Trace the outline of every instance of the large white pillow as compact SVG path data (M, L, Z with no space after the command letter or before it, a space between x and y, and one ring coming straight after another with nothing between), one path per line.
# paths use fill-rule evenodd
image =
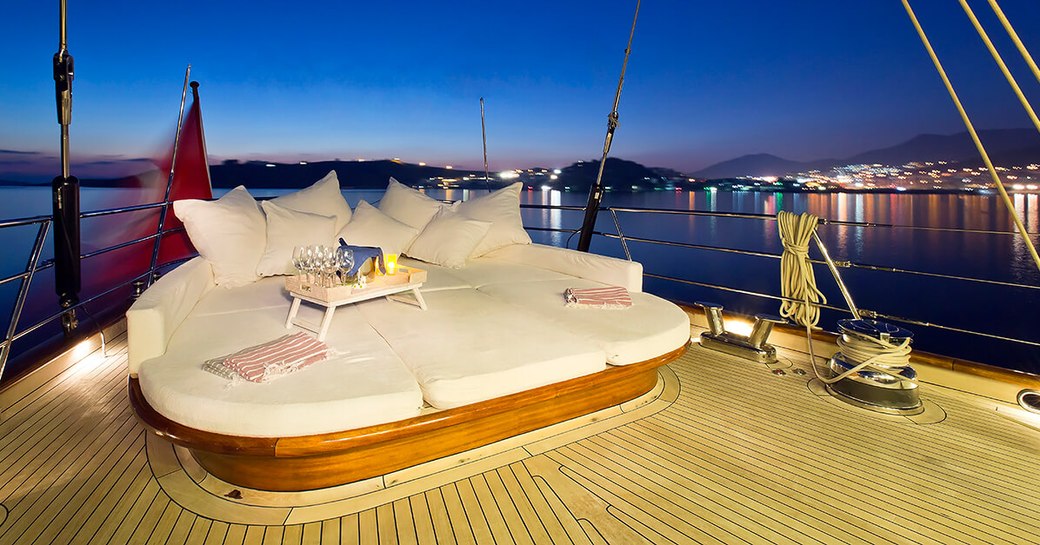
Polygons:
M266 216L266 249L257 266L256 273L263 277L279 275L295 274L296 270L292 263L292 253L295 246L314 245L330 245L335 239L337 218L303 212L280 206L273 201L262 201L261 205Z
M350 221L352 213L348 204L342 194L339 181L334 169L321 179L307 188L272 199L274 203L281 207L323 216L331 216L336 218L335 231L339 231Z
M414 189L399 182L391 176L386 192L379 201L379 210L390 217L415 229L420 232L445 205L438 201Z
M512 244L529 244L533 241L523 227L519 205L519 195L524 183L519 182L483 196L457 203L455 208L458 213L469 218L493 223L487 234L474 250L471 257L478 257L496 249Z
M351 245L380 247L385 254L399 254L404 252L418 235L418 230L394 219L362 200L358 203L351 220L340 232L338 236Z
M194 199L174 201L174 213L184 224L190 240L201 256L211 264L215 283L227 287L241 286L258 280L256 269L266 245L266 226L264 217L253 198L243 186L239 186L215 201L206 201Z
M488 222L471 219L444 208L433 218L405 252L409 256L424 261L451 268L462 268L473 251L485 236L493 224Z

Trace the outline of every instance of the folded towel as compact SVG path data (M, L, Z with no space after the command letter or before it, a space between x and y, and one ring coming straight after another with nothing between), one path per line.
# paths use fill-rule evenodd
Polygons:
M566 307L584 308L621 309L631 307L633 302L626 288L612 286L600 288L567 288L564 293Z
M238 377L254 382L264 382L294 372L307 366L327 358L329 349L326 344L302 332L281 337L275 340L242 350L226 356L205 362L202 369L220 376L233 380Z

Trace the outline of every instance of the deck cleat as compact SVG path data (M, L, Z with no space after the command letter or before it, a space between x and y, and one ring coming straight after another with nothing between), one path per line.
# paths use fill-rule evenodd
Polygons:
M827 385L827 391L842 401L867 409L887 414L907 416L919 414L925 410L919 398L916 372L909 364L910 343L913 332L881 321L862 319L846 319L837 321L841 335L838 340L839 351L829 360L827 368L832 379L847 373L847 376ZM866 366L860 367L865 361L872 361Z
M709 331L701 333L700 344L704 347L746 359L767 364L775 363L777 359L775 347L766 343L774 323L784 323L783 319L775 316L764 314L755 315L755 321L749 334L747 335L726 331L722 314L723 306L717 303L705 302L697 302L696 305L704 308Z

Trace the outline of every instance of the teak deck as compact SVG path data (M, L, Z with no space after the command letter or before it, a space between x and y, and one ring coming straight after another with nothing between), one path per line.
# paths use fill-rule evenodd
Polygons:
M566 433L540 431L461 455L469 461L431 462L422 476L398 474L393 482L363 482L348 500L320 493L263 493L229 485L199 471L185 451L156 439L137 421L127 398L125 336L110 342L108 358L96 351L75 365L31 384L0 391L0 544L319 544L626 543L949 544L1040 543L1040 519L1035 508L1040 486L1040 420L1006 403L928 384L922 385L922 397L944 409L947 418L933 425L873 414L812 393L808 376L773 376L771 369L693 346L678 360L660 368L655 400L638 408L612 408L609 416L582 419ZM807 369L803 355L781 349L782 364Z

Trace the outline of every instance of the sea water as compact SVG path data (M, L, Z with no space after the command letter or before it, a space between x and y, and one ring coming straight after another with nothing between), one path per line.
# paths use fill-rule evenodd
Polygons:
M1039 342L1040 274L1014 230L1008 211L996 195L956 194L790 193L689 191L658 191L637 193L606 193L603 206L774 215L779 211L809 212L830 220L880 225L820 225L818 233L834 259L862 266L840 270L858 307L938 327L896 322L914 332L916 349L1040 374L1040 347L996 338L1007 337ZM649 213L619 210L600 213L596 231L624 235L632 259L642 262L646 273L724 287L718 289L647 277L645 290L679 302L715 301L737 314L778 313L779 301L745 293L779 294L779 258L782 250L775 220ZM559 231L530 231L534 241L575 248L583 212L577 211L525 208L522 213L525 226L551 228ZM50 214L49 188L0 187L0 219ZM0 279L23 271L37 227L0 229ZM82 194L83 210L143 204L134 190L85 188ZM520 202L531 205L585 206L586 194L525 189ZM1040 195L1013 194L1014 205L1036 242L1040 226ZM91 231L85 219L84 252L119 241L118 221L110 218L105 228ZM817 282L832 307L846 306L826 266L815 267ZM0 285L0 325L5 331L18 282ZM625 258L624 248L617 238L595 237L592 251ZM382 191L348 190L343 193L353 208L361 200L378 201ZM480 191L437 190L428 192L437 199L456 200L484 193ZM825 310L819 325L832 332L847 313ZM641 242L636 239L692 244L695 248ZM291 190L256 191L256 196L275 196ZM730 248L763 255L732 254L714 248ZM898 268L910 272L883 272L862 267ZM956 279L952 275L991 281L982 283ZM47 290L34 290L33 297L51 297ZM1002 286L1001 282L1031 286L1026 288ZM43 259L51 256L49 241ZM45 275L36 281L49 283ZM820 258L815 247L810 255Z

